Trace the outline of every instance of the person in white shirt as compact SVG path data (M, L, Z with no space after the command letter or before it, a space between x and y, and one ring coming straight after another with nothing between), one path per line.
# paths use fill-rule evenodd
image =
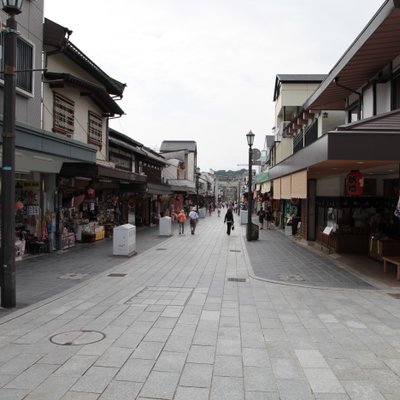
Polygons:
M195 232L196 227L199 216L195 209L196 208L192 208L192 209L189 214L190 225L191 231L192 236Z

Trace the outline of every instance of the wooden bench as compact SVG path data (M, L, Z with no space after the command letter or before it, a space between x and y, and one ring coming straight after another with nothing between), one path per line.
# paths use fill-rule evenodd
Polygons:
M397 266L397 280L400 280L400 256L395 256L385 257L386 256L382 257L383 261L383 269L385 274L387 271L387 263L389 263L393 264Z

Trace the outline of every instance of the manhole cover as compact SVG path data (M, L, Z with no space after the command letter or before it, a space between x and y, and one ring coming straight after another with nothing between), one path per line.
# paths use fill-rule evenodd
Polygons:
M126 273L111 273L106 276L110 277L123 277L127 275Z
M67 273L58 277L59 279L63 279L78 280L82 279L88 276L88 274L79 273L71 272L69 273Z
M104 339L106 335L102 332L91 330L82 330L78 331L73 331L65 332L54 335L50 337L50 341L54 344L58 345L71 346L83 345L95 343L100 341Z
M239 282L245 282L247 281L246 278L240 278L232 277L228 277L227 281L228 279L228 281Z

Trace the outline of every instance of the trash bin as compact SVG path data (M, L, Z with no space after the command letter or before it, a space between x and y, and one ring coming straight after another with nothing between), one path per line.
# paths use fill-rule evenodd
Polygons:
M136 226L129 224L124 224L113 229L113 255L130 256L136 254Z
M171 236L172 234L172 221L171 217L167 216L165 217L160 218L159 225L159 235L162 236Z
M248 241L257 240L259 239L259 227L257 224L251 223L250 225L250 229L248 230L247 228L247 239Z
M259 226L257 224L251 223L251 240L258 240L259 238Z

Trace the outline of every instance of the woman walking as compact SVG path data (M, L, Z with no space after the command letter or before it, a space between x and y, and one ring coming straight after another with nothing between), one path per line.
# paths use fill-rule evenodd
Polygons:
M229 207L225 215L224 222L225 223L227 224L227 234L229 235L231 234L231 230L233 230L234 220L233 214L232 207Z
M179 226L179 235L184 234L184 228L186 220L186 215L183 209L182 208L177 217L177 218Z

